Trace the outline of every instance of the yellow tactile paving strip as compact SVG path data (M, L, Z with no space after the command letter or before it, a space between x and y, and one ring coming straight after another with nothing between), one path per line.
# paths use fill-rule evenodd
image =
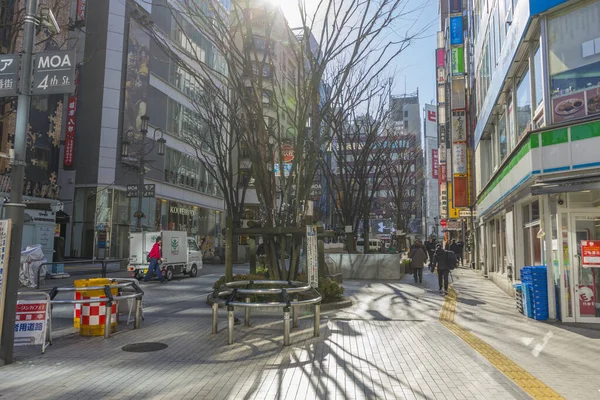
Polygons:
M484 357L500 371L534 399L562 399L564 398L553 390L488 344L467 330L458 325L454 321L457 299L457 293L451 286L448 294L445 298L442 309L440 313L439 320L443 325Z

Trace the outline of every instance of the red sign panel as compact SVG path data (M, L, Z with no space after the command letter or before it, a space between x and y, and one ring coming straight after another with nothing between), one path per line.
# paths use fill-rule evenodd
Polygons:
M427 113L427 115L428 121L435 122L437 122L437 118L436 113L437 112L429 110Z
M600 240L581 240L582 265L585 268L596 267L600 268Z
M442 228L446 228L447 226L447 220L443 219L441 220L440 221L440 225Z
M447 182L447 164L443 163L445 164L440 164L438 181L439 181L440 184L443 183Z
M439 169L438 171L439 166L438 151L437 149L432 149L432 178L434 179L438 179L439 175Z
M455 208L469 207L468 200L468 181L467 177L460 177L454 176L454 183L453 187L454 193L453 200L453 204Z
M77 20L85 20L85 18L86 4L87 0L78 0L77 3Z
M76 89L74 94L68 97L66 126L63 162L63 167L68 168L73 167L74 159L74 146L76 127L76 114L78 97L77 92L79 70L77 68L75 79Z
M440 68L445 66L445 50L442 48L438 49L437 49L436 55L437 59L437 67Z

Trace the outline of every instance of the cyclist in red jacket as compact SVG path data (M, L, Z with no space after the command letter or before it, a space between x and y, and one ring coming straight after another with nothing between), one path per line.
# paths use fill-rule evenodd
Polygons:
M161 271L160 264L162 261L162 240L160 236L156 238L156 241L151 250L148 256L150 262L147 273L144 278L144 282L148 282L152 275L154 271L155 271L161 283L164 283L165 281Z

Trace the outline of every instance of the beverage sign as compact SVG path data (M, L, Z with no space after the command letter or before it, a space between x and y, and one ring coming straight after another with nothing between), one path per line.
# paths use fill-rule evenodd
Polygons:
M14 342L14 346L39 345L44 345L45 343L47 320L48 302L44 300L17 300L17 306L15 323Z
M34 95L60 94L73 93L75 90L75 68L76 64L75 51L53 51L51 52L43 52L37 53L34 57L34 67L32 80L33 84L31 93Z
M306 227L307 235L307 262L308 282L312 287L317 288L318 286L318 257L317 234L316 225L309 225Z
M600 268L600 240L582 240L581 243L582 265L585 268Z
M463 21L462 16L456 16L450 18L450 44L454 46L455 45L459 45L463 44Z
M0 56L0 97L8 97L18 95L18 76L20 56L15 54L9 55L3 55Z
M450 14L455 14L462 13L463 9L462 4L462 0L450 0Z

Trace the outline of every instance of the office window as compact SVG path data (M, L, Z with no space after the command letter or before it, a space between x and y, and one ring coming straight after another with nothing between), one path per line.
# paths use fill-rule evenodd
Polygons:
M507 138L506 119L506 114L502 114L499 118L498 127L498 142L500 161L501 162L506 158L508 150Z
M543 83L542 66L541 53L539 45L534 53L534 73L535 95L536 109L542 104L543 100Z
M519 138L529 131L531 124L532 115L531 110L531 99L530 76L529 70L528 68L521 78L517 86L517 134Z

